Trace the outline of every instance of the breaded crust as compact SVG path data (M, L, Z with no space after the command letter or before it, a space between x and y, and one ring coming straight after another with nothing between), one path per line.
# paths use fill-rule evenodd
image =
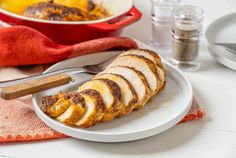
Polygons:
M160 80L158 76L156 65L150 60L142 56L134 55L126 55L116 58L108 67L108 68L112 66L126 66L131 67L143 73L154 95L157 93L158 89L160 89L161 85Z
M71 103L72 105L79 104L81 104L82 107L85 107L85 101L83 97L77 92L70 92L69 94L68 92L69 99L70 97Z
M155 58L156 63L160 68L164 68L163 64L162 63L161 59L157 53L151 50L145 49L138 49L138 50L147 52L148 53L152 56L153 56L154 60Z
M67 110L62 114L56 118L56 119L65 124L70 125L74 125L84 114L86 109L85 108L85 101L83 97L77 92L73 92L68 94L70 98L70 102L71 104Z
M58 95L52 95L50 96L44 96L41 100L41 102L40 107L43 112L46 112L49 107L50 107L57 102L59 98L58 99Z
M141 105L141 107L149 100L152 95L152 92L148 84L144 75L139 71L131 67L125 66L113 66L115 67L111 67L100 73L100 74L107 73L112 73L120 75L127 79L130 82L138 96L138 102L135 106L135 109L138 109ZM144 89L144 96L141 98L140 99L139 93L139 89L135 88L133 81L128 77L130 76L126 76L122 73L129 70L133 72L137 78L140 82L145 88ZM123 72L119 72L115 69L121 69L122 71ZM128 75L127 72L126 75Z
M51 106L47 108L45 112L50 116L53 117L57 117L62 114L68 109L71 104L71 101L67 93L65 93L59 92L57 95L58 100Z
M149 59L149 60L153 61L156 65L157 70L159 79L160 79L161 85L161 86L158 91L159 92L163 90L165 85L166 71L166 70L163 65L161 61L161 59L156 52L152 51L153 50L141 49L131 49L129 50L124 52L119 55L119 56L132 55L137 55L142 56Z
M109 80L105 79L103 80L95 80L89 81L80 86L78 91L82 91L86 89L92 89L98 91L101 96L103 99L103 101L107 108L106 109L104 116L101 120L102 121L108 121L114 119L118 113L121 107L120 102L121 95L119 87L117 84Z
M85 112L85 108L80 104L73 104L75 105L70 105L70 107L62 114L56 118L59 121L65 124L70 126L74 125L78 120L79 122L79 119L81 119Z
M80 92L79 94L84 98L86 107L86 111L84 115L79 121L74 124L82 128L87 128L94 125L99 122L102 118L106 109L106 107L103 102L103 100L99 93L95 90L91 89L87 89L85 90Z
M152 56L155 62L155 64L157 64L160 68L164 68L163 64L162 63L161 59L156 52L155 52L151 50L145 49L132 49L128 50L120 54L119 56L130 55L138 55L146 57L143 55L143 53L147 53Z
M121 101L121 92L120 87L117 85L118 84L108 79L95 79L98 80L105 82L110 88L115 99L113 104L112 107L114 108L110 108L106 110L104 115L102 119L101 120L102 122L111 120L115 118L118 114L118 113L124 109L124 106Z
M96 79L102 79L100 78L107 79L112 80L112 81L117 83L121 90L121 98L123 106L119 113L118 113L117 117L120 117L127 114L131 112L135 106L138 100L137 94L136 93L134 89L128 80L123 77L123 76L115 74L110 73L106 73L104 74L97 75L93 78Z
M155 52L151 50L145 49L141 49L139 50L144 51L150 54L155 60L156 65L161 69L157 69L158 71L159 77L161 80L162 85L158 92L162 91L163 90L164 90L166 84L165 79L166 81L166 73L167 71L163 65L161 59L156 52Z
M144 100L142 100L144 101L140 103L135 106L134 110L138 110L144 106L151 97L152 96L152 92L146 79L142 72L139 71L133 68L129 67L127 67L133 70L134 72L138 74L138 75L142 81L146 88L146 95Z

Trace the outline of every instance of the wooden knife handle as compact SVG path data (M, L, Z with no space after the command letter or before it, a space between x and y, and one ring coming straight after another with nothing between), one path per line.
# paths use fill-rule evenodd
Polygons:
M10 86L4 87L2 87L1 92L1 98L6 99L4 100L9 100L17 98L31 94L35 93L52 88L69 83L71 81L71 77L69 75L65 74L59 74L55 75L38 79L32 80L22 83Z

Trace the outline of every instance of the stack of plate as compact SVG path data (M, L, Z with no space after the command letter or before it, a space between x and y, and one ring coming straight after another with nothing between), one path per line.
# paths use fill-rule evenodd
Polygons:
M224 65L234 70L236 70L236 50L235 53L228 51L223 47L221 46L215 45L214 42L221 43L236 43L236 38L235 34L236 30L236 13L234 13L222 17L218 19L211 24L209 26L206 31L206 38L208 42L208 46L210 54L219 62Z

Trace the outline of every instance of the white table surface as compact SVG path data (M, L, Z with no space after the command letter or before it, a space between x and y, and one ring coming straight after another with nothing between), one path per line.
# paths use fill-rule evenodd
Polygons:
M178 125L163 133L143 140L125 143L108 144L104 143L97 143L78 140L72 138L28 143L12 143L0 145L0 155L10 156L18 158L57 157L94 157L99 158L114 157L146 157L144 158L153 157L171 158L175 157L188 158L210 157L219 158L236 158L236 72L229 69L217 63L208 53L205 40L203 40L201 52L202 60L202 66L198 72L190 73L186 73L193 86L195 96L205 108L207 112L206 118L202 120L194 121ZM181 4L193 4L201 7L206 11L206 15L204 23L204 29L215 19L221 16L235 11L236 5L236 0L183 0ZM150 8L150 4L149 0L136 0L134 4L142 11L144 15L141 21L126 28L123 35L135 38L147 43L150 35L150 23L149 18Z

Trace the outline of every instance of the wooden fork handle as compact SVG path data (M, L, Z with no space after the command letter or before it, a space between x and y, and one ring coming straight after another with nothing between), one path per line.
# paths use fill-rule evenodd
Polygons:
M32 80L22 83L10 86L4 87L2 87L1 92L1 98L6 99L4 100L9 100L17 98L31 94L35 93L52 88L69 83L71 81L71 77L69 75L65 74L59 74L55 75L38 79Z

